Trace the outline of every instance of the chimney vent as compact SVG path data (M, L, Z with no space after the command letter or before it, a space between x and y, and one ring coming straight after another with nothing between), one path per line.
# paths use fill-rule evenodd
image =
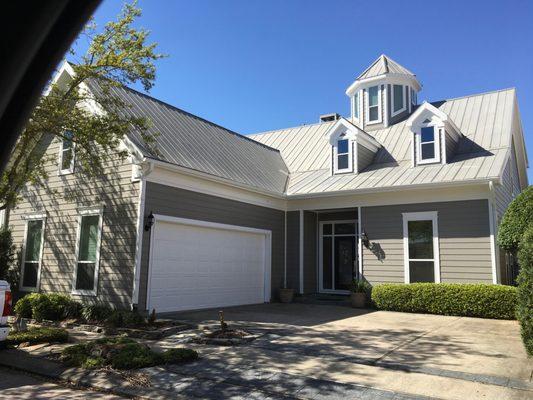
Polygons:
M339 120L341 116L337 113L329 113L331 114L326 114L319 116L320 122L328 122L335 121Z

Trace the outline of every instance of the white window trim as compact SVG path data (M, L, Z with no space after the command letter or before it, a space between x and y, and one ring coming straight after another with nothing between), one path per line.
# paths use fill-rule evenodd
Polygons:
M369 87L365 90L366 104L366 117L365 117L367 126L368 125L377 124L382 122L382 91L381 84L377 84L379 85L373 85ZM369 89L372 87L377 87L378 89L378 105L377 103L378 111L378 118L379 119L370 121L370 116Z
M409 256L408 229L408 221L420 221L431 220L432 222L433 236L433 259L412 259L415 261L430 261L434 262L434 283L441 283L440 270L439 234L438 231L438 211L432 211L430 212L422 212L402 213L403 217L403 231L404 253L404 283L410 283L410 274L409 263L411 260Z
M393 117L405 111L406 111L407 107L406 100L406 86L404 85L391 84L391 116ZM402 88L402 96L403 106L400 110L394 111L395 106L394 91L394 87L397 86L401 86Z
M75 295L88 296L97 296L99 271L101 242L103 222L103 207L94 207L92 208L82 208L78 210L78 221L76 245L76 255L74 267L74 273L71 293ZM95 216L95 215L99 216L98 233L95 264L94 279L94 290L77 290L76 286L79 258L79 252L81 233L82 218L85 216Z
M46 226L46 220L47 216L46 213L41 213L39 214L32 214L26 215L22 217L25 221L25 226L23 244L21 252L21 273L19 287L20 291L33 292L38 292L40 289L40 284L42 264L43 253L44 245L44 234ZM39 256L37 278L36 287L31 287L23 286L24 279L25 263L26 263L25 256L27 242L28 226L28 221L37 221L42 219L41 243L41 247L39 252Z
M333 170L334 174L343 173L348 173L353 172L353 166L354 162L353 157L353 141L348 138L344 138L338 137L336 140L333 150L334 159L334 163ZM343 169L338 169L338 140L348 140L348 167ZM340 154L346 154L345 152Z
M0 228L3 228L6 222L6 209L2 209L1 211L0 209Z
M421 124L415 135L415 141L417 150L417 154L416 156L418 165L437 163L441 163L441 159L440 130L440 126L436 125L432 123ZM422 159L422 153L421 132L422 128L426 128L427 127L434 127L434 151L435 157L431 159Z
M64 151L63 153L64 140L66 139L61 138L60 141L60 146L58 158L59 163L58 164L58 175L63 175L72 174L74 171L75 160L75 156L76 152L75 153L76 144L73 140L71 149L72 155L71 162L69 168L63 169L62 170L63 161L63 157Z

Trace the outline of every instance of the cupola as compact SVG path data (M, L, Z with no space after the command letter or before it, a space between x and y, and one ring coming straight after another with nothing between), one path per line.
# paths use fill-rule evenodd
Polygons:
M351 101L351 121L360 128L369 131L386 127L406 118L412 111L417 102L417 95L421 88L421 85L413 73L384 54L377 59L364 72L359 75L346 91Z

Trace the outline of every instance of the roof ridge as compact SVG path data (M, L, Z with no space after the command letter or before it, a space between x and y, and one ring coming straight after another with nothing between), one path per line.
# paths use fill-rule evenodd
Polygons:
M253 139L217 124L204 118L191 113L178 107L157 98L147 94L123 84L120 84L120 87L154 101L175 110L183 113L194 118L213 126L224 130L231 134L261 146L269 150L279 153L279 150L254 140Z
M509 88L497 89L489 91L473 94L467 95L451 98L444 99L433 101L428 101L428 103L436 103L446 101L450 101L462 99L471 97L475 97L494 93L509 91L516 91L516 87L507 87Z

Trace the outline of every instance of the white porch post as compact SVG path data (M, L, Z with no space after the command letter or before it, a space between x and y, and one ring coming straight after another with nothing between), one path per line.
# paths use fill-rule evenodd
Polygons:
M358 219L357 217L358 225L358 266L359 278L362 276L363 272L363 256L362 241L361 236L362 230L361 211L361 207L359 206L357 207L358 213Z

